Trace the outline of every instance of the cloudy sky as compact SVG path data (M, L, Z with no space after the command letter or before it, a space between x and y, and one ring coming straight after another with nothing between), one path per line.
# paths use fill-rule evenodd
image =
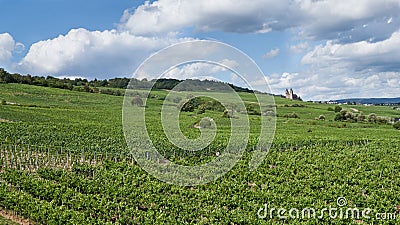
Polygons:
M292 88L307 100L325 100L349 97L400 97L400 0L221 0L160 0L156 1L112 0L87 0L83 1L69 0L0 0L0 66L11 72L36 75L69 76L77 76L89 78L106 78L131 76L140 63L153 53L172 44L195 39L220 41L236 47L251 57L258 65L264 74L274 93L283 93L286 88Z

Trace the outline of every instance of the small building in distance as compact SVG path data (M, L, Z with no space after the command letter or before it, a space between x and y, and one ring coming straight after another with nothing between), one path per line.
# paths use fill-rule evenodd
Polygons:
M286 99L297 100L301 100L300 96L299 96L295 94L294 93L293 89L291 88L290 90L286 89L286 94L285 92Z

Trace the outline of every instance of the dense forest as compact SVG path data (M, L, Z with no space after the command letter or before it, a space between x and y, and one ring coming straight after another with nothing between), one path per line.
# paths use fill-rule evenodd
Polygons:
M228 90L230 87L237 92L253 92L252 90L236 86L231 84L210 80L187 80L167 79L164 78L156 80L150 80L144 79L140 80L133 78L130 84L131 78L116 78L100 80L95 79L93 80L89 80L80 78L72 79L64 78L62 79L50 76L45 77L43 76L22 75L17 73L10 73L0 67L0 83L17 83L56 88L73 90L77 91L118 95L123 95L123 91L115 89L124 89L128 88L139 89L150 89L148 88L171 90L174 88L179 91L214 91Z

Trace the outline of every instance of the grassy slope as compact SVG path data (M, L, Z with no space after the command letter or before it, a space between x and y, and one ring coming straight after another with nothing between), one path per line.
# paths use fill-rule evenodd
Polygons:
M19 224L12 221L1 216L0 217L0 224L3 225L16 225Z
M320 209L328 205L334 207L336 198L342 196L347 197L350 206L368 207L381 212L393 212L395 206L400 204L400 180L398 174L400 166L398 139L400 132L387 125L348 123L345 128L337 128L344 123L332 121L335 113L327 111L328 105L303 102L306 107L284 107L285 104L291 105L298 102L277 98L278 115L294 112L300 115L300 119L287 119L279 117L277 123L276 142L282 144L295 145L309 141L317 145L300 147L297 152L287 149L272 149L261 167L257 171L249 172L246 163L250 155L244 155L244 161L240 162L231 172L217 182L191 189L170 186L153 179L145 173L132 179L149 184L140 186L140 193L147 193L139 200L135 200L147 205L156 204L155 208L147 213L158 212L157 218L140 211L133 211L139 218L149 216L150 220L166 221L176 219L182 222L190 221L193 217L198 218L197 222L214 223L240 222L253 223L261 222L256 216L258 208L267 203L272 207L299 208L313 206ZM0 141L6 141L80 148L90 145L99 150L117 151L125 148L121 122L121 110L123 97L75 92L64 90L14 84L0 84L0 98L23 105L34 105L38 107L29 107L10 105L0 106L0 118L14 122L10 123L6 122L0 123ZM399 112L387 107L375 107L351 106L362 110L367 114L374 112L378 115L399 117ZM328 145L320 144L322 140L350 141L367 139L371 142L367 145L346 145L342 142ZM326 121L317 121L313 119L323 114L327 117ZM115 181L103 179L101 185L110 185ZM294 224L307 221L289 220ZM249 96L247 101L253 101ZM280 222L276 219L271 222Z

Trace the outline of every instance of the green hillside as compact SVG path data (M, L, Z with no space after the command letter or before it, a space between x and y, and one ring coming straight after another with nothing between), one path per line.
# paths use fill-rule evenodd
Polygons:
M336 113L329 109L332 105L295 101L275 97L277 112L276 134L272 147L262 165L256 171L249 171L248 166L257 137L260 115L249 115L251 126L250 143L240 162L226 175L214 182L204 185L192 187L182 187L166 184L149 175L134 162L125 142L122 124L122 106L124 97L20 84L0 84L0 124L0 166L1 170L0 191L0 207L10 209L39 224L159 224L261 224L305 224L332 223L336 224L399 223L400 219L380 221L375 218L375 213L399 213L400 209L400 157L400 131L393 128L392 124L361 122L335 121ZM223 149L229 136L229 118L222 118L223 112L206 110L204 114L193 112L181 112L181 127L184 134L195 138L199 131L191 127L203 117L213 117L222 130L204 154L186 155L163 141L165 136L159 126L148 126L149 130L161 133L154 138L155 145L163 148L165 154L175 156L171 160L189 165L213 159L216 153ZM266 204L271 208L299 208L313 207L318 210L327 207L337 207L336 199L344 196L347 200L347 207L372 208L371 218L330 219L327 213L322 219L310 219L292 218L280 219L276 213L273 218L259 218L256 213ZM399 118L400 111L384 106L350 106L341 106L349 112L362 112L367 116L372 113L382 117ZM159 110L168 91L153 91L147 104L151 121L159 123ZM256 101L251 93L239 93L246 105ZM62 167L69 160L75 164ZM295 113L299 118L286 118ZM316 119L323 115L326 119Z

